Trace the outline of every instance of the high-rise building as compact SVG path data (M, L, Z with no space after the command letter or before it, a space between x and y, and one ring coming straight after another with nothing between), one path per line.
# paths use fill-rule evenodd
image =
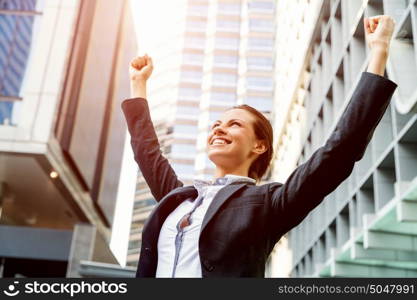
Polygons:
M155 69L149 83L148 101L163 153L168 159L179 177L186 184L191 184L194 178L211 178L214 174L214 165L208 158L206 152L206 140L210 126L226 108L245 103L251 105L265 113L271 120L274 96L275 28L275 0L184 0L175 2L175 6L171 7L173 1L161 1L153 16L159 20L163 19L161 32L153 31L153 37L148 39L144 38L148 32L153 30L149 20L139 28L139 42L153 58ZM136 265L138 261L142 227L155 203L143 177L139 174L134 207L132 229L127 261L129 265ZM140 12L140 5L146 12L146 5L143 1L136 9ZM163 14L161 6L168 13Z
M289 232L289 248L293 257L288 271L292 277L415 277L417 273L415 240L417 235L417 116L416 112L417 76L416 20L417 4L415 0L371 0L367 1L357 0L319 1L319 13L314 23L314 28L298 79L289 91L292 95L284 113L278 140L278 150L273 172L278 181L284 181L295 167L305 162L318 147L322 146L335 127L348 103L362 72L366 70L370 54L365 38L363 18L385 14L392 16L397 23L390 49L386 75L399 85L387 110L376 129L363 158L356 163L351 175L297 226ZM271 265L269 269L280 268L279 264Z
M118 263L108 246L114 217L115 200L118 192L126 127L120 107L121 100L128 97L129 89L127 67L131 58L135 55L136 45L128 1L0 0L0 248L0 275L7 277L20 276L38 277L83 276L81 260L108 263Z
M300 147L299 133L303 125L303 118L297 119L298 114L303 114L303 89L297 89L302 79L305 75L305 66L310 43L321 7L321 0L301 0L297 1L291 0L281 0L277 2L276 15L276 41L275 48L276 66L274 70L275 84L275 99L273 111L274 144L275 154L272 163L271 180L280 182L284 182L289 173L297 162L297 151ZM289 277L291 268L291 257L292 253L288 247L287 235L284 235L276 245L266 265L266 277ZM286 151L285 159L280 160L282 151Z

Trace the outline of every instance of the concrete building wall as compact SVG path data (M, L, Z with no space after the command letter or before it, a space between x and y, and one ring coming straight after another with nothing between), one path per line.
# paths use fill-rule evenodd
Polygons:
M293 277L329 276L342 277L415 277L417 271L414 258L416 249L406 242L412 240L417 232L416 219L409 213L416 208L416 112L416 55L415 38L417 30L416 25L416 1L355 1L333 0L321 2L320 15L316 22L303 69L293 94L303 96L295 97L288 109L289 117L284 124L275 167L284 179L298 165L306 161L318 147L322 145L330 134L350 99L362 71L366 70L369 54L363 28L363 18L383 14L392 15L397 22L387 68L387 76L398 84L398 88L369 145L362 160L356 164L351 175L295 228L289 232L289 247L292 252L291 273ZM289 160L293 168L283 168L282 174L279 167Z

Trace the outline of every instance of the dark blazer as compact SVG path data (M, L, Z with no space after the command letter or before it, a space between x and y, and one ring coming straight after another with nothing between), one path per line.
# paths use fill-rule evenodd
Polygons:
M286 233L301 222L315 207L345 179L350 175L356 161L361 159L377 125L384 114L397 85L387 78L364 71L349 104L326 143L315 151L309 159L294 170L284 184L277 182L260 185L237 184L227 186L219 191L211 203L203 220L199 241L199 251L203 277L264 277L265 263L276 242ZM158 203L145 223L142 234L141 252L136 277L155 277L158 258L157 243L161 226L168 215L183 201L197 196L197 190L192 186L184 186L160 150L160 146L152 124L147 100L142 98L134 98L123 101L122 108L126 118L134 156L153 195Z

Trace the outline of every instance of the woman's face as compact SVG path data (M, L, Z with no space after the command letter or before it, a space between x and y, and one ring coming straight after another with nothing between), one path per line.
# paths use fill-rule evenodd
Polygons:
M212 123L211 130L207 139L207 149L209 159L217 165L228 166L233 166L240 165L250 159L251 163L257 156L259 151L260 141L256 138L253 126L255 122L255 117L249 112L243 109L230 109L223 113L221 119Z

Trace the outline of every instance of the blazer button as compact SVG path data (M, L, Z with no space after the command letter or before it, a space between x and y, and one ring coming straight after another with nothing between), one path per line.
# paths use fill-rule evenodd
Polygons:
M151 251L150 247L145 247L144 250L150 252Z
M204 259L203 264L206 270L210 272L213 271L214 267L214 266L211 265L209 260L205 260Z

